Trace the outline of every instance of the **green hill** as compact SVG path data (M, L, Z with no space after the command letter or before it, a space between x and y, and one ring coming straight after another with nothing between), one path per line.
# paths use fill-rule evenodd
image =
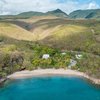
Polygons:
M45 14L41 12L40 12L28 11L30 12L24 12L17 15L15 16L19 17L26 18L24 17L29 18L33 16L41 16Z
M12 19L25 19L30 18L36 16L50 16L63 17L61 18L66 17L68 17L68 15L61 10L60 9L56 9L58 10L50 11L45 13L39 12L30 11L28 12L24 12L17 15L4 15L0 16L1 19L5 19L3 18L7 19L6 18L10 19L14 18Z
M100 9L92 9L88 10L77 10L69 14L69 18L78 19L95 19L100 18Z
M68 15L66 13L59 9L55 9L57 10L47 12L46 15L54 15L58 17L68 17Z

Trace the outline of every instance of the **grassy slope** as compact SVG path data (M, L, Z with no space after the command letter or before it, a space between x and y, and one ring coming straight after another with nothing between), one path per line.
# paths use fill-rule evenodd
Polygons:
M100 62L99 64L100 56L100 30L99 32L100 26L100 21L92 20L73 20L54 18L50 18L50 17L48 18L40 18L34 20L34 19L21 20L19 21L24 21L28 23L29 23L29 29L28 31L17 23L15 23L16 25L9 23L0 23L0 34L1 32L3 36L4 35L8 37L12 37L13 39L8 38L4 38L3 43L5 46L1 51L5 51L3 50L9 51L9 48L14 48L16 51L16 46L17 48L17 50L23 53L24 53L24 57L25 61L24 60L25 66L31 66L30 70L32 68L33 68L30 60L33 60L29 58L34 58L34 49L36 49L40 54L43 47L38 47L34 42L22 41L17 41L20 40L34 40L35 37L35 41L42 45L45 45L50 46L59 50L69 50L85 52L86 54L86 58L78 62L79 66L76 66L75 69L79 69L80 67L80 71L84 71L88 73L94 75L99 78L100 74L100 67L99 69ZM36 62L39 62L40 60L42 64L46 65L45 64L43 60L41 61L39 53L35 56L39 56L39 59L38 57L37 61L34 60L36 65L40 64ZM59 62L59 56L55 57L57 58ZM16 34L20 35L19 36L19 38L18 38ZM46 61L46 63L51 63L48 61ZM61 65L63 64L65 63L61 63ZM43 52L45 53L44 49ZM33 33L35 35L32 35ZM14 40L17 39L19 40ZM0 45L1 46L2 42ZM30 33L31 35L29 35ZM94 59L95 57L95 61ZM44 48L45 50L45 47ZM38 51L39 50L41 51ZM47 54L47 51L46 52Z
M1 27L0 28L1 34L12 37L16 39L29 40L38 41L39 43L47 45L61 49L75 50L79 50L96 54L100 55L100 44L99 46L100 39L100 35L99 30L100 26L99 25L100 21L92 20L72 20L57 18L49 16L47 17L40 17L40 19L38 18L33 18L25 20L21 20L12 22L13 24L7 23L0 23Z
M45 19L55 19L59 17L53 16L34 16L28 19L18 19L19 21L23 21L29 23L37 22L37 21Z
M83 31L86 31L82 29L84 29L87 28L81 25L80 27L80 25L76 25L72 24L73 22L72 20L70 24L70 21L65 19L53 18L55 19L46 19L38 20L37 22L33 22L31 26L30 31L34 33L34 34L38 34L39 37L41 37L37 39L40 40L44 38L49 36L57 34L55 35L58 36L56 35L60 36L62 38L63 35L70 34ZM61 33L61 34L58 33L62 32ZM43 34L44 33L46 34ZM45 35L47 36L44 36Z
M92 53L99 54L100 56L100 44L99 46L100 39L100 35L99 30L100 26L99 25L100 21L92 20L75 20L61 19L58 18L54 19L45 19L39 20L37 21L32 23L31 26L30 30L29 31L33 32L35 34L36 38L36 41L37 39L39 43L47 45L61 49L75 50L79 50Z
M4 22L0 22L0 35L7 36L15 39L22 40L27 40L31 41L34 40L34 34L33 34L30 32L14 24Z

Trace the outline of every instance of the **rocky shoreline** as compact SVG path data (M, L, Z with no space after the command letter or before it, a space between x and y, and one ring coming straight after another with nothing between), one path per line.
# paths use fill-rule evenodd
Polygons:
M8 78L4 78L0 79L0 85L4 83L7 79Z
M97 79L89 76L85 74L84 78L85 78L91 81L93 84L100 85L100 79Z

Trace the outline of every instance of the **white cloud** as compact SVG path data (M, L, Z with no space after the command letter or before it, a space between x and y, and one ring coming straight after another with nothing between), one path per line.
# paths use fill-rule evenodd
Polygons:
M58 2L62 0L1 0L0 0L0 14L15 14L28 11L35 11L46 12L50 10L54 10L58 8L59 8L67 13L69 13L74 10L81 9L87 9L85 8L89 9L93 8L97 8L100 6L94 2L92 2L88 4L82 4L79 2L77 1L79 0L63 0L65 2Z
M91 2L90 4L89 2L88 9L94 9L99 8L99 5L97 3L93 2Z
M12 13L9 12L5 12L3 11L0 15L8 15Z

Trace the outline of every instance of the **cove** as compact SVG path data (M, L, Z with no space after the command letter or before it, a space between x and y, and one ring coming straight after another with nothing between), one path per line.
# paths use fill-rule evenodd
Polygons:
M97 87L91 84L85 80L81 78L75 77L56 76L46 76L44 77L37 77L26 79L21 79L10 81L7 83L2 87L0 87L0 100L100 100L100 87Z

